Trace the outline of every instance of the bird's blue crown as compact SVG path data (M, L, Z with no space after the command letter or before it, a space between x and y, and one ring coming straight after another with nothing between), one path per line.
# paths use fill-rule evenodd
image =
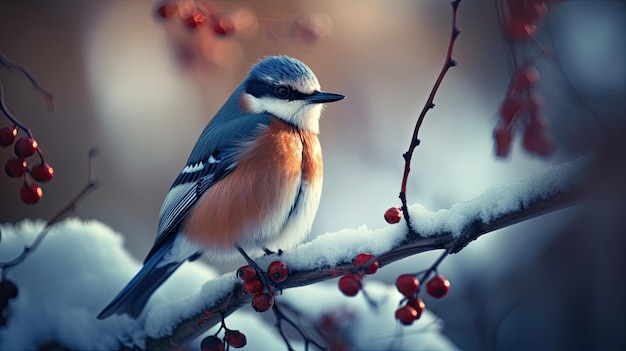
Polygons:
M310 86L319 87L319 83L314 73L309 67L299 60L286 56L283 55L279 56L269 56L255 64L251 69L249 73L249 79L261 81L274 85L283 84L288 84L296 86Z

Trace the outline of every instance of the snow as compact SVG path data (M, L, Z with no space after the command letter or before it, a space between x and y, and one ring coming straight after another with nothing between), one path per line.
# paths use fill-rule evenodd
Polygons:
M120 344L144 346L148 329L145 316L136 321L125 317L114 317L101 321L94 317L139 269L140 265L123 247L123 237L104 224L96 221L83 221L73 218L63 221L52 227L40 246L19 265L9 272L8 278L16 282L19 290L18 298L9 302L8 313L8 326L0 329L0 350L35 349L47 343L56 342L71 349L118 349ZM173 301L178 305L184 306L188 295L196 295L204 283L217 275L206 265L185 263L155 294L147 314L150 315L152 305L158 312L167 301ZM44 226L44 221L24 220L17 224L2 224L0 228L2 235L0 250L0 260L7 261L21 252L24 245L29 245Z
M589 161L585 158L581 158L560 165L550 166L540 170L525 180L493 186L488 189L480 196L470 201L457 203L449 209L441 209L437 211L430 211L420 204L409 205L409 211L412 221L412 227L420 234L425 237L448 232L459 236L463 229L477 219L483 222L488 223L504 214L520 210L532 202L537 200L544 199L550 196L569 189L577 183Z
M394 287L365 279L364 288L367 294L376 304L375 308L369 305L362 292L351 298L344 297L338 290L336 281L312 286L301 287L287 290L277 301L293 306L297 306L298 310L310 320L317 320L324 315L333 315L339 318L339 325L345 335L353 344L355 350L457 350L458 348L441 333L443 322L426 309L421 317L410 326L402 326L394 319L395 311L403 297Z
M0 349L35 349L49 343L56 342L70 349L117 349L121 345L145 347L145 338L163 336L170 332L178 322L197 312L200 307L221 297L233 288L237 281L234 272L218 277L213 269L199 262L185 263L155 294L149 302L145 312L137 321L119 315L100 321L94 317L140 268L140 264L124 249L122 236L98 221L70 218L54 225L39 247L19 265L9 271L8 278L16 282L19 289L19 297L10 301L7 313L8 326L0 329ZM393 287L367 281L366 290L378 303L378 310L372 310L362 297L346 298L337 291L336 282L321 284L288 290L278 299L296 307L313 320L322 313L344 308L354 313L354 324L348 328L357 347L386 349L394 341L393 347L419 345L425 349L455 349L453 345L439 333L436 317L428 313L414 326L408 329L399 328L392 316L400 297ZM458 233L468 224L478 218L487 222L504 213L519 209L530 202L565 190L573 186L587 163L584 158L558 166L550 167L523 181L490 188L483 195L445 210L430 211L417 204L409 207L415 229L424 236L442 232ZM380 254L392 248L404 239L406 228L403 222L377 230L370 230L365 226L328 233L283 254L281 258L293 270L310 270L351 261L360 251ZM15 224L1 224L0 261L7 261L19 254L24 246L32 242L46 223L27 219ZM229 327L246 333L250 345L283 345L275 331L255 313L247 313L243 310L226 319ZM260 258L257 262L263 267L274 260L276 256Z
M19 290L18 298L9 302L8 313L8 326L0 330L0 350L35 349L47 343L56 342L73 349L113 349L118 347L117 335L128 335L130 340L134 334L136 342L141 340L141 335L136 335L137 323L130 320L110 320L99 322L95 319L95 312L103 307L139 266L123 249L121 236L112 232L109 228L98 222L69 219L52 228L37 250L9 272L8 278L16 282ZM0 247L0 258L4 261L15 257L22 249L23 245L31 243L44 226L45 222L25 220L16 225L4 224L0 227L2 231L2 243Z

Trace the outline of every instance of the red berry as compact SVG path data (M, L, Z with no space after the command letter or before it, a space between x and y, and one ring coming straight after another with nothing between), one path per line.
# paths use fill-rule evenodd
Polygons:
M17 178L23 176L26 171L27 166L27 162L23 158L17 157L11 157L6 161L5 166L5 171L9 177Z
M511 124L516 115L522 110L523 105L521 101L507 97L502 103L499 110L500 115L504 120L507 124Z
M41 164L33 166L31 170L31 176L36 180L40 182L46 182L52 179L54 174L54 170L49 164L45 163L41 163Z
M524 132L522 143L525 150L533 154L541 156L548 156L554 149L554 144L552 140L545 134L542 128L534 127L529 125Z
M18 290L17 286L13 281L6 279L1 281L0 282L0 298L12 299L17 297L18 295Z
M518 40L522 41L530 39L536 32L537 26L533 24L528 24L521 21L510 21L506 24L505 31L508 37L512 40Z
M234 348L240 348L246 345L246 336L242 333L240 331L234 330L226 330L225 334L225 338L227 343Z
M237 274L237 275L241 280L245 281L249 281L256 278L257 277L257 273L253 266L249 265L247 265L238 269Z
M254 294L259 293L263 291L263 283L258 279L255 279L244 282L242 286L242 290L247 294Z
M340 278L339 283L339 288L342 293L347 296L353 296L357 295L362 286L360 278L352 274L349 273Z
M438 299L443 297L449 292L450 283L445 277L438 275L430 280L427 284L426 288L429 295L433 297Z
M202 340L201 345L201 351L224 351L224 344L221 339L214 335L206 337Z
M411 307L415 309L417 313L416 318L418 320L425 309L425 303L418 297L416 298L411 298L408 300L406 305Z
M413 307L409 306L404 306L402 307L401 307L395 311L395 319L397 320L404 325L411 325L417 318L417 312Z
M32 156L36 152L38 145L37 141L34 138L24 137L17 140L15 144L14 149L15 154L19 157L26 158Z
M288 270L288 266L284 262L280 261L274 261L269 265L268 270L269 278L273 281L278 283L283 281L287 279L289 273Z
M524 68L518 68L513 77L512 84L512 88L521 91L528 89L531 86L537 83L540 79L540 75L538 71L535 67L529 66Z
M505 128L498 128L494 130L494 135L496 150L496 156L500 157L504 157L509 156L512 139L512 134L509 128L503 127Z
M419 289L419 282L417 278L413 275L409 274L401 274L396 280L395 284L399 292L403 294L406 297L410 297L414 295Z
M12 126L8 127L6 127L0 128L0 146L5 147L11 145L14 141L18 131L16 127Z
M400 208L395 207L391 207L385 212L384 217L387 222L387 223L392 224L398 223L401 219L402 216L402 212Z
M201 13L197 12L195 12L183 18L183 21L186 26L190 28L194 29L201 25L206 21L206 17Z
M339 321L336 315L329 312L319 317L315 324L315 327L327 335L331 332L337 331Z
M156 11L155 11L157 16L164 19L169 19L173 17L177 14L178 10L178 6L174 3L167 1L166 1L159 3L156 7Z
M24 183L20 190L20 197L23 202L29 204L34 204L38 202L41 198L43 194L41 187L34 183L28 184L29 183Z
M371 260L375 258L375 256L368 253L362 253L358 255L357 256L354 261L354 266L359 266L367 263ZM373 263L368 266L365 270L366 275L367 274L375 274L379 267L379 263L378 261L374 261Z
M226 36L235 33L235 25L232 19L228 17L224 16L218 16L212 19L212 28L215 34L219 36Z
M264 312L272 308L274 303L274 299L271 295L264 293L258 293L253 297L252 302L252 307L258 312Z

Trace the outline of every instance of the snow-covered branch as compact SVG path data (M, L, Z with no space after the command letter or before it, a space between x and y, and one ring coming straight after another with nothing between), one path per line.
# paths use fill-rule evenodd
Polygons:
M250 302L252 295L241 294L241 282L233 272L218 277L203 264L185 264L154 294L141 317L137 321L122 315L99 321L94 317L109 300L134 274L140 265L123 247L122 236L113 232L109 227L98 222L67 219L50 226L47 238L36 251L11 271L8 278L14 281L19 289L18 297L10 302L6 314L8 325L0 330L0 349L36 349L51 343L71 349L134 349L167 350L186 344L220 321L219 311L229 315ZM287 290L284 297L276 299L289 298L290 289L338 277L352 269L354 257L363 251L377 255L381 266L426 251L447 248L451 253L461 250L466 244L484 234L573 204L580 200L584 183L584 172L589 162L582 159L546 169L524 181L493 187L477 198L445 210L429 211L419 204L410 206L413 229L421 235L416 239L409 238L406 225L391 225L379 230L370 230L364 226L321 235L310 242L283 253L279 259L289 264L290 276L281 285ZM32 242L45 227L45 221L24 220L18 224L1 224L0 260L11 258ZM273 255L256 259L263 269L277 257ZM205 320L205 311L213 314ZM198 327L201 318L205 321Z
M361 252L368 252L378 256L381 267L406 257L430 250L449 249L452 254L458 252L470 242L484 234L551 212L573 205L581 199L581 181L587 160L579 160L545 169L526 180L490 188L481 196L471 201L457 204L449 209L432 212L419 205L410 206L412 227L420 236L411 240L405 226L396 225L373 231L362 227L321 235L314 240L282 254L279 259L289 264L290 277L280 285L285 289L312 284L340 276L352 269L354 257ZM174 346L184 344L220 321L219 311L229 315L250 301L253 296L242 294L239 280L233 272L208 282L204 285L200 294L179 303L148 309L146 318L147 347L152 350L170 349ZM260 258L257 262L262 268L278 257L272 255ZM205 317L205 311L214 313L200 327L197 322Z

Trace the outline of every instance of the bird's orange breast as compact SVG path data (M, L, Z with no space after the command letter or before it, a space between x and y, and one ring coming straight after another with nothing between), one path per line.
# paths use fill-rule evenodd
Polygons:
M271 239L272 235L278 235L282 226L286 220L297 196L301 182L313 183L322 179L322 161L321 150L317 136L313 133L300 131L294 127L273 117L270 123L243 153L234 170L224 178L209 188L201 197L183 223L182 230L192 241L206 248L220 248L229 249L236 245L243 245L255 242L260 244Z

